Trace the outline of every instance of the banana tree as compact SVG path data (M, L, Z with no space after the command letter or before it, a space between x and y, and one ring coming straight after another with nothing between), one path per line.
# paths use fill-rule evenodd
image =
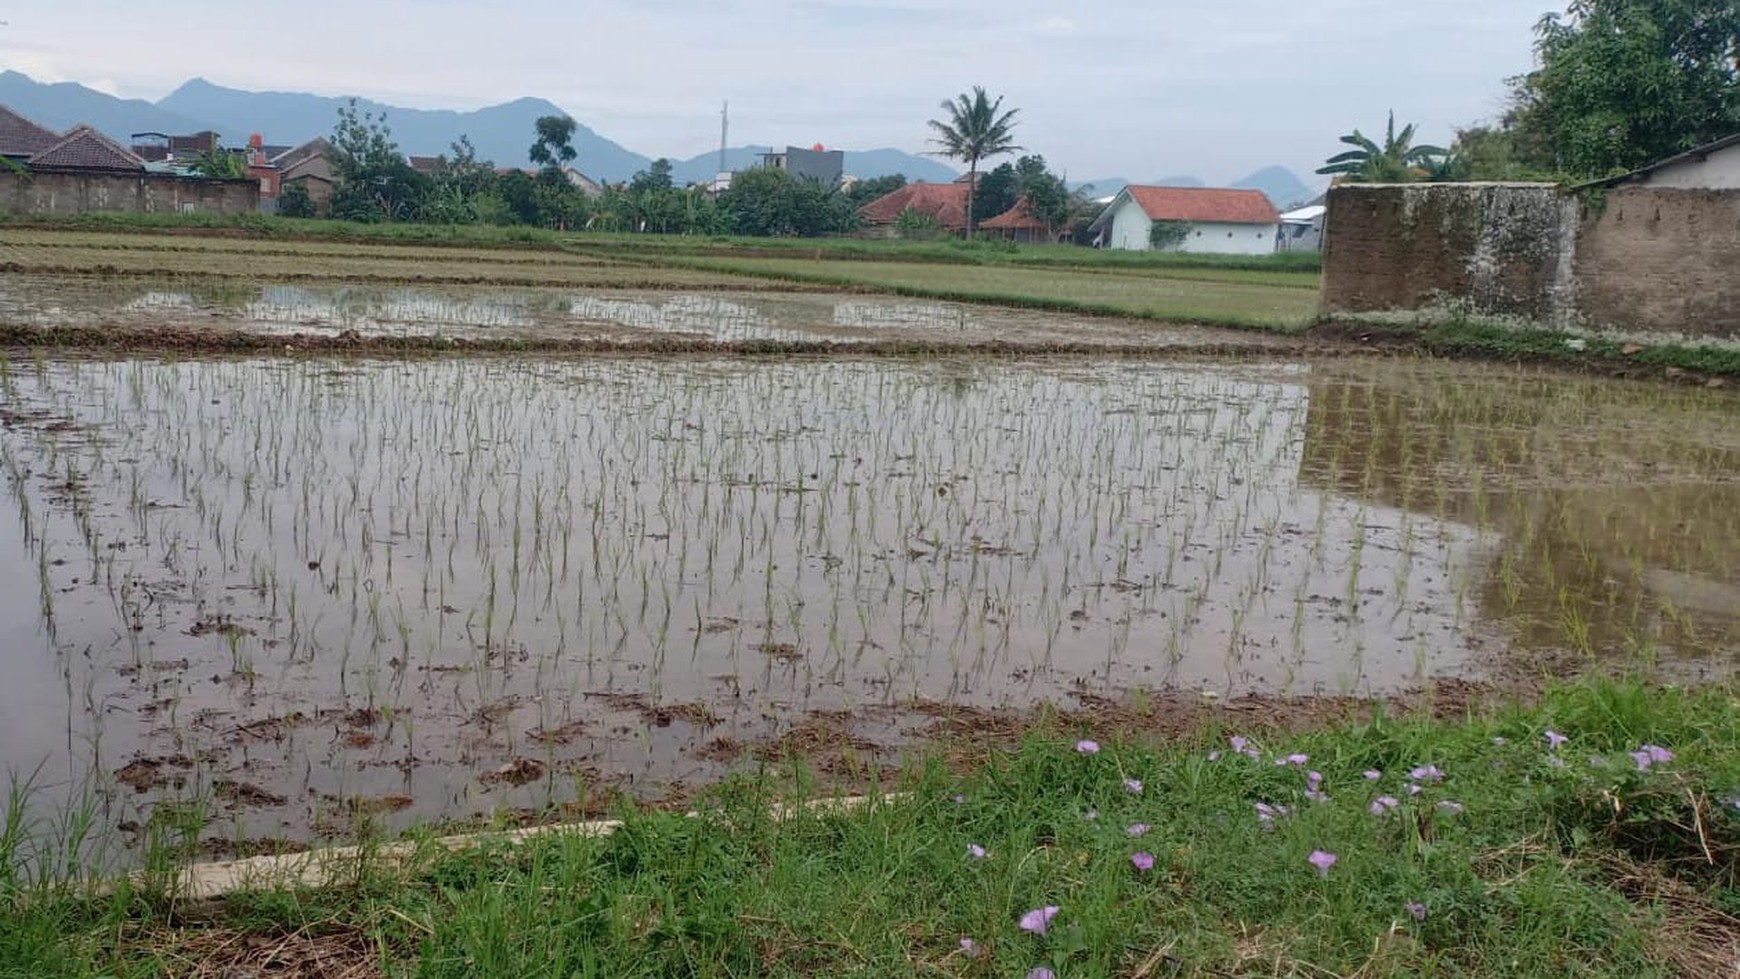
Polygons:
M1340 176L1355 182L1409 182L1429 175L1439 169L1439 162L1450 155L1446 149L1429 145L1411 145L1417 127L1411 123L1397 133L1393 111L1391 112L1382 146L1357 130L1340 138L1340 142L1354 147L1327 159L1326 164L1315 172L1321 175Z

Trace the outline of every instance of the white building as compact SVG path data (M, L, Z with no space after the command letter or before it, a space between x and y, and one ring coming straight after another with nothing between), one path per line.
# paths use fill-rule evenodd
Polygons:
M1280 214L1280 230L1277 246L1277 251L1319 251L1322 247L1324 221L1327 209L1323 204L1313 204Z
M1655 163L1607 183L1646 183L1650 186L1677 189L1740 189L1740 134L1736 134Z
M1278 211L1261 191L1248 189L1189 188L1129 185L1119 192L1090 228L1099 246L1129 250L1151 250L1155 224L1172 221L1183 225L1183 237L1165 246L1171 250L1198 253L1243 254L1268 254L1275 250L1280 222Z

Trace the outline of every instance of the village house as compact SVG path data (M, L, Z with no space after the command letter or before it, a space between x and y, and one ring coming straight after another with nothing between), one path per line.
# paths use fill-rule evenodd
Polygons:
M871 234L886 237L895 237L901 215L908 212L930 218L943 232L964 233L966 226L967 202L970 190L967 184L958 182L944 184L915 181L862 206L859 212Z
M1029 201L1024 197L1002 214L977 222L977 229L987 235L1025 243L1049 243L1053 241L1052 228L1031 213Z
M328 213L333 192L337 180L332 161L333 149L329 141L323 137L317 137L269 159L269 164L277 169L280 192L294 185L300 185L315 205L315 212L320 215Z
M1630 184L1646 184L1653 187L1679 189L1724 190L1740 189L1740 132L1623 175L1598 182L1606 187Z
M1153 227L1165 221L1183 225L1183 236L1167 247L1181 252L1255 255L1274 252L1280 225L1280 215L1264 193L1252 189L1189 188L1130 185L1121 190L1090 227L1090 233L1101 247L1140 251L1153 249Z
M8 162L0 171L0 209L29 214L80 214L100 211L253 213L259 207L260 183L250 179L216 179L182 173L161 163L151 163L89 125L78 125L60 135L0 105L0 155Z

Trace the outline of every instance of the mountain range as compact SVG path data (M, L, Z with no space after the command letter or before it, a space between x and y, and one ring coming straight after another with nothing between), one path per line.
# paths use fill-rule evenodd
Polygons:
M186 134L206 130L218 132L226 145L242 145L251 133L260 132L269 144L293 145L331 132L338 111L349 99L284 92L254 92L221 86L196 77L157 101L119 98L75 83L40 83L17 71L0 71L0 103L57 131L85 122L125 144L134 133ZM358 98L357 107L364 112L385 113L393 138L407 154L445 154L460 136L468 136L480 157L504 166L525 165L537 117L569 114L550 100L524 98L471 111L409 109ZM578 168L601 181L625 181L653 161L578 122L573 139ZM957 178L958 172L936 158L886 148L846 152L845 172L864 178L899 173L911 180L945 182ZM1268 167L1232 185L1262 189L1276 205L1283 208L1316 196L1296 175L1282 167ZM680 184L709 180L719 170L719 153L713 151L685 159L672 159L673 179ZM773 147L736 146L725 151L725 170L744 169ZM1095 196L1111 196L1129 182L1120 177L1091 181ZM1179 176L1155 181L1163 185L1202 186L1195 177Z

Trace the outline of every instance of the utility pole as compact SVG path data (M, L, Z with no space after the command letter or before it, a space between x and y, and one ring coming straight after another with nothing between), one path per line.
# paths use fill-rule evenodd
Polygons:
M718 162L717 173L723 175L727 170L726 162L727 154L728 128L728 100L723 103L721 114L721 135Z

